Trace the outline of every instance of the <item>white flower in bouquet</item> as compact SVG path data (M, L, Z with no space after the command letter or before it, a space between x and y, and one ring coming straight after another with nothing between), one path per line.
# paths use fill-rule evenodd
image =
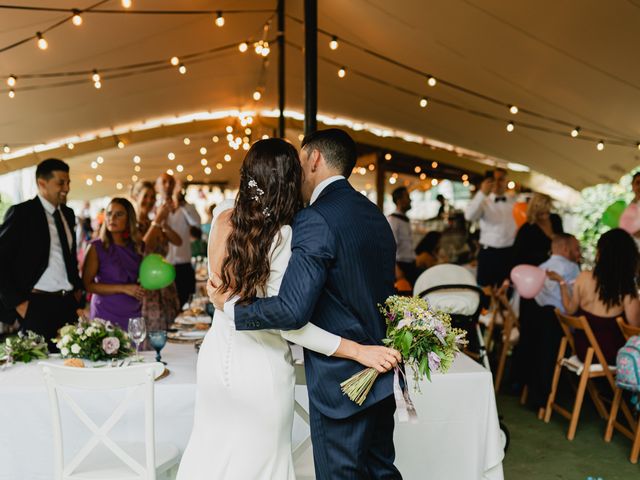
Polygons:
M88 337L92 336L98 331L95 327L91 326L86 329L86 334Z
M72 353L76 355L80 353L81 349L81 347L77 344L73 344L70 349Z
M105 337L102 342L102 348L106 354L111 355L117 352L120 347L120 342L118 338L114 337Z
M68 354L70 353L68 348L64 347L60 349L60 352L63 357L70 355Z
M68 344L71 340L71 336L67 334L68 335L64 335L61 340L61 343L63 346Z

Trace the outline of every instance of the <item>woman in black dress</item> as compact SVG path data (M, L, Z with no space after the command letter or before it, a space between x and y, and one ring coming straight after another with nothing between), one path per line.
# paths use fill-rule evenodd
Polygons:
M551 241L554 234L563 233L562 221L559 215L551 213L552 202L550 196L540 193L535 193L529 202L527 208L527 221L518 230L514 244L514 265L526 264L538 266L550 257Z

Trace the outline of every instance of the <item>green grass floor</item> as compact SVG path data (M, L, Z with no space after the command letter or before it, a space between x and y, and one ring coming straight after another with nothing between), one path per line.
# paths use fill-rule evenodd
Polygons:
M557 413L553 414L548 424L538 419L533 410L520 405L518 396L502 393L497 397L498 410L510 432L511 438L510 446L503 463L505 480L544 480L551 479L574 480L585 480L590 477L606 480L640 480L640 464L631 464L628 459L632 442L616 431L611 443L604 442L603 438L606 422L598 416L596 409L590 401L585 400L574 441L567 441L566 436L569 422ZM561 400L562 405L569 406L569 394L565 394L566 400Z

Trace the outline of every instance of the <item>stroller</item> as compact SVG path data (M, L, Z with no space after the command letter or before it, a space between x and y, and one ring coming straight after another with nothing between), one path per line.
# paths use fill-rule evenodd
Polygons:
M419 276L414 285L414 295L422 298L426 298L435 309L449 313L452 322L452 326L466 331L468 343L467 353L484 366L487 370L491 370L483 335L480 327L479 318L481 307L482 290L478 287L473 274L463 267L453 264L441 264L429 268ZM510 435L506 426L500 421L500 429L502 434L503 448L506 454L509 443Z

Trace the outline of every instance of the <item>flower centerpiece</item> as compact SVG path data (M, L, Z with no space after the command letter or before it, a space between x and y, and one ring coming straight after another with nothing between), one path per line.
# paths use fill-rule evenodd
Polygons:
M464 330L452 328L450 316L446 313L432 310L425 298L394 296L389 297L379 308L385 319L387 326L387 337L382 341L385 345L401 352L404 363L410 367L413 373L415 389L419 390L418 381L426 377L430 381L432 372L438 371L444 373L449 369L460 347L466 343ZM360 405L364 402L378 375L378 370L368 367L341 383L342 390L351 400Z
M27 363L35 359L45 359L48 355L48 349L47 344L43 336L37 334L31 331L24 332L20 331L17 335L7 337L3 343L0 343L0 362L12 363L16 361Z
M92 320L79 319L78 323L66 325L60 329L58 338L54 339L63 358L83 358L94 361L117 359L125 358L133 353L130 340L128 334L119 327L107 321L96 318Z

